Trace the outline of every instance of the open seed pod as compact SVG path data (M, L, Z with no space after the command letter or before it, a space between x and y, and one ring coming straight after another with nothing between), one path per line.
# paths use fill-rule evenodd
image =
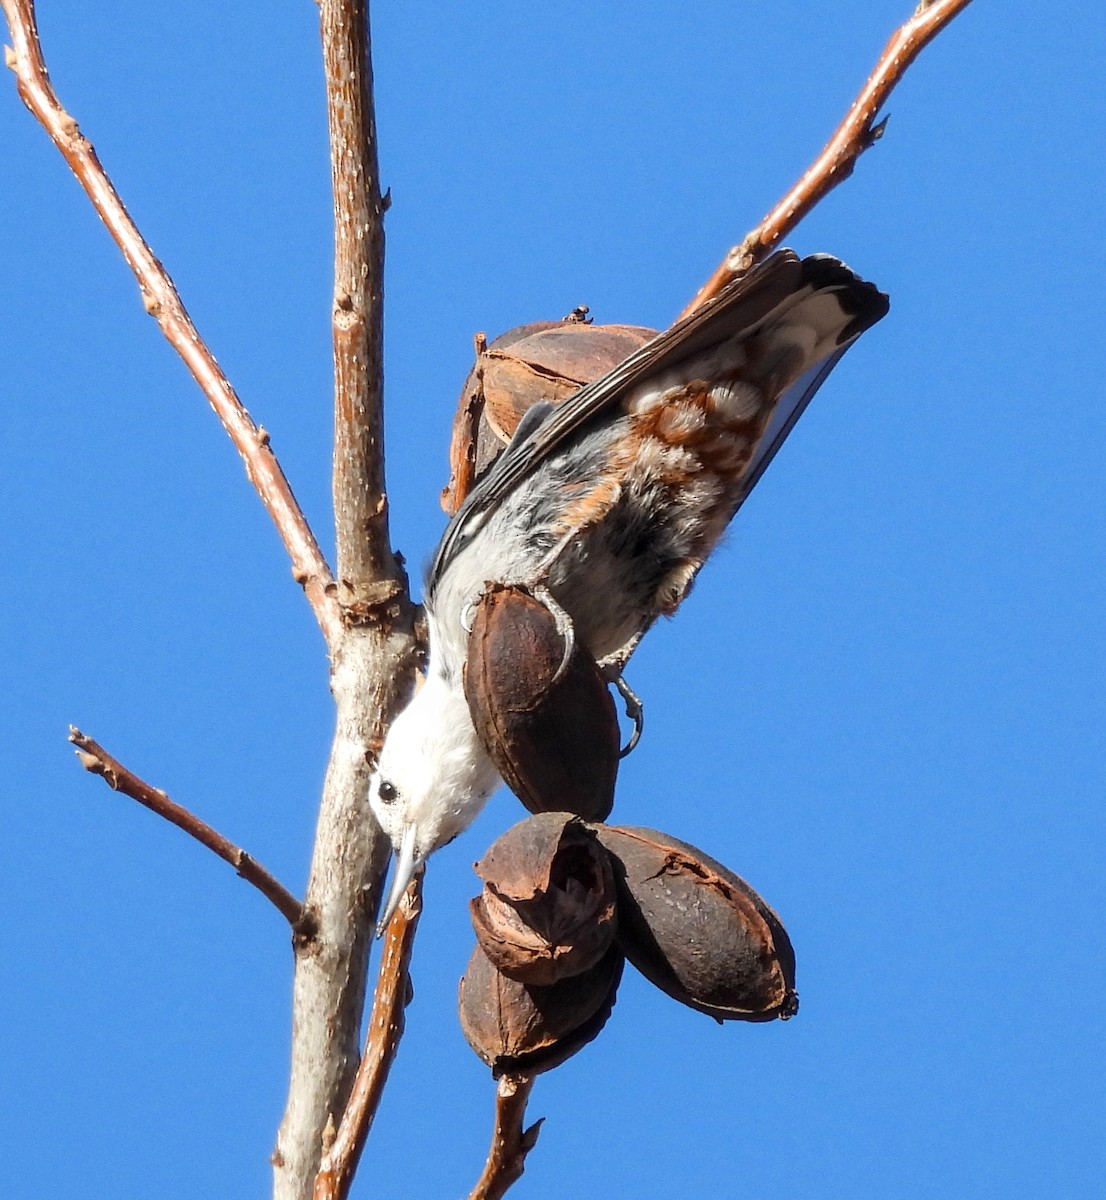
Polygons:
M612 808L620 738L616 710L606 684L590 654L578 643L566 670L556 679L563 655L563 641L552 615L541 603L519 588L491 584L479 603L471 631L464 686L474 725L500 774L530 812L570 812L590 820L604 820Z
M474 869L484 883L482 894L469 903L478 942L496 968L511 979L530 984L549 985L592 968L612 945L616 923L616 891L610 858L589 827L565 812L531 816L499 837Z
M453 426L450 452L451 480L442 493L442 507L452 516L474 485L508 443L523 414L536 402L561 403L585 384L605 374L651 338L656 331L634 326L597 326L568 320L557 322L539 322L518 327L496 338L479 356L462 389Z
M789 1017L797 1011L794 953L786 931L775 913L743 880L694 847L654 830L630 827L599 827L596 834L614 858L619 892L618 941L628 958L648 979L677 1000L717 1018L762 1021Z
M495 969L478 945L474 950L459 988L459 1012L462 1030L471 1047L492 1069L493 1075L542 1073L560 1064L593 1039L606 1023L614 1004L625 958L615 945L591 970L544 988L512 981Z

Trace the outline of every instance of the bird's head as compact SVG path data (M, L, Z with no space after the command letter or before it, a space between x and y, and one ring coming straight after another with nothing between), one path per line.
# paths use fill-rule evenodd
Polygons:
M414 698L392 723L370 782L369 804L377 820L393 845L394 871L391 889L378 926L378 933L383 930L418 867L436 850L461 833L475 818L500 780L474 729L462 688L432 672Z

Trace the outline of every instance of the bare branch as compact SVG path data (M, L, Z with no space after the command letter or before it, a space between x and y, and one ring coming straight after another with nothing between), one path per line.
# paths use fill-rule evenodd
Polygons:
M77 754L82 766L91 773L100 775L111 788L130 797L187 833L235 868L238 874L264 894L286 918L298 934L308 934L303 928L304 909L300 902L269 872L248 854L182 806L171 800L167 793L146 783L104 750L98 743L71 725L68 740L77 747Z
M320 11L322 44L326 82L335 219L334 306L332 320L335 383L335 446L333 483L339 579L352 594L341 596L351 618L357 621L362 605L375 606L405 592L405 579L389 548L382 431L383 395L383 331L384 215L388 203L380 193L367 0L322 0Z
M325 1153L314 1185L314 1200L345 1200L378 1107L403 1032L405 1007L410 995L409 965L421 906L421 872L412 881L404 898L388 924L365 1048L350 1097L334 1140Z
M326 1142L346 1108L360 1060L359 1041L373 923L390 848L366 805L370 770L389 719L408 698L416 662L413 613L401 564L389 548L382 442L381 321L384 201L379 191L366 0L321 0L320 13L330 130L336 233L333 327L336 387L334 493L340 603L346 632L332 661L331 689L337 706L336 727L324 786L305 904L318 921L318 933L309 947L297 946L290 1081L287 1101L273 1157L275 1200L310 1200Z
M19 94L70 166L136 277L144 305L198 383L244 461L248 477L270 515L291 558L294 576L303 587L332 653L342 630L341 614L329 568L271 448L268 435L254 423L193 324L168 273L142 237L99 160L92 145L82 134L75 119L62 108L50 81L37 32L33 0L0 0L11 31L13 46L6 50L6 63L16 74Z
M930 41L969 4L971 0L922 0L912 17L895 32L850 109L825 147L801 178L757 226L727 256L677 319L683 319L765 257L830 191L850 176L860 156L881 137L886 121L876 123L876 117L910 65Z
M376 626L348 628L332 671L331 685L337 708L335 730L323 791L304 905L317 921L317 934L310 944L297 943L293 990L291 1063L287 1100L273 1156L275 1200L311 1200L327 1129L336 1127L346 1106L358 1066L372 929L390 844L373 820L367 802L371 763L379 745L380 715L394 712L408 690L414 661L410 633L394 632L386 638Z
M532 1077L505 1075L498 1079L496 1097L495 1126L491 1145L482 1175L467 1200L499 1200L524 1173L526 1157L536 1144L542 1122L538 1121L525 1130L522 1125L528 1100L534 1081Z

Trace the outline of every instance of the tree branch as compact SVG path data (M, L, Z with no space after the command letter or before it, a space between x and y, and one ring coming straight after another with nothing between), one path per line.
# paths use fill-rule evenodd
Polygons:
M322 0L320 15L327 98L335 220L334 305L332 323L335 378L335 446L333 480L339 580L352 594L343 597L356 621L361 606L387 600L404 589L406 581L390 550L384 477L383 430L383 339L384 213L388 205L380 192L367 0ZM376 591L364 592L373 583Z
M187 833L235 868L238 874L264 894L284 916L298 934L310 936L303 928L304 909L301 903L276 878L249 855L184 807L171 800L167 793L146 783L104 750L100 744L71 725L68 740L77 747L77 757L87 771L100 775L111 788L130 797Z
M404 1009L410 997L409 967L421 906L421 872L413 879L403 900L390 920L387 930L365 1048L345 1112L333 1141L325 1153L314 1186L314 1200L344 1200L347 1196L384 1089L404 1029Z
M504 1075L497 1081L495 1125L491 1144L483 1173L467 1200L499 1200L524 1173L526 1157L537 1141L542 1121L538 1121L525 1130L522 1125L528 1100L534 1081L532 1077Z
M271 448L268 434L254 423L193 324L168 273L143 238L98 159L92 144L82 135L75 119L62 108L49 78L38 35L33 0L0 0L9 25L14 46L5 49L6 64L15 72L20 97L42 125L78 179L136 277L144 305L198 383L244 461L248 477L270 515L291 558L294 576L303 587L332 653L341 634L341 614L329 568Z
M332 663L331 687L337 707L336 727L323 793L305 905L318 921L318 933L310 946L298 946L293 997L293 1035L288 1098L272 1160L276 1200L311 1200L327 1133L339 1124L355 1081L373 924L390 846L367 808L368 777L388 721L408 697L417 660L413 613L401 564L389 547L382 441L381 314L384 202L379 191L366 0L320 0L320 16L327 95L335 211L335 290L333 320L335 371L335 459L333 483L340 601L346 629Z
M850 109L823 150L790 191L740 243L733 248L677 319L686 317L765 257L828 193L850 176L860 156L881 137L887 120L875 124L875 119L911 63L937 34L969 4L971 0L922 0L912 17L894 33Z

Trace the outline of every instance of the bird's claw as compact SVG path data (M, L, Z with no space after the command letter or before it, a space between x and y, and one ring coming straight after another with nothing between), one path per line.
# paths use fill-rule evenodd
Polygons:
M574 653L576 644L574 624L570 615L556 600L546 585L537 585L530 588L533 597L540 601L554 619L563 643L562 659L549 685L550 688L555 687L565 676Z
M623 758L632 752L640 740L644 723L644 709L642 701L630 687L621 674L617 673L612 680L623 699L627 718L633 722L633 730L627 743L619 752L619 758Z

